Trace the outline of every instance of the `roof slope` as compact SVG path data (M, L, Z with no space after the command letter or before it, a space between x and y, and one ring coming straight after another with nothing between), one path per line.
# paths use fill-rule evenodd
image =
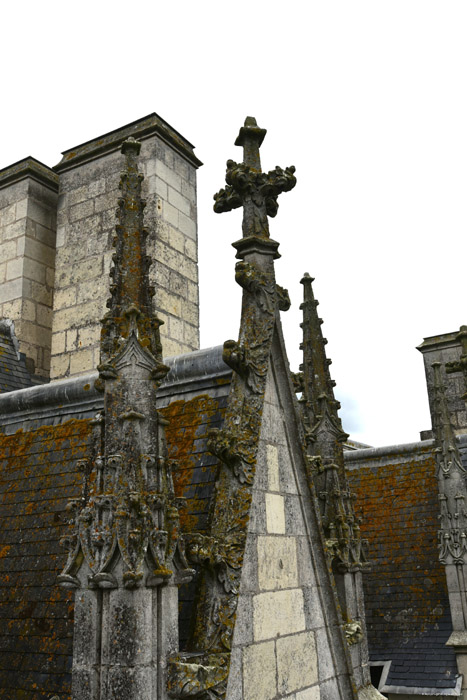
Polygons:
M348 454L346 459L351 490L357 493L356 513L362 517L362 535L369 540L369 558L372 568L364 577L364 587L370 655L371 661L392 661L385 686L396 686L438 689L455 687L458 674L454 651L445 645L452 631L449 602L444 568L438 560L437 536L439 521L438 487L435 472L432 441L409 446L364 450Z
M102 395L95 392L93 375L11 393L0 399L0 424L3 405L7 408L10 422L15 420L14 405L18 406L17 420L8 426L9 432L21 427L21 415L27 405L28 423L33 429L0 436L0 698L34 700L56 694L63 700L70 698L73 625L73 608L72 593L58 587L56 580L67 558L59 542L67 532L68 515L66 505L69 499L81 496L83 476L77 469L77 461L87 455L91 428L90 419L102 406ZM166 361L172 369L161 388L158 407L170 422L166 429L170 456L178 462L173 474L176 495L187 499L182 512L181 524L184 531L205 530L208 522L209 506L217 470L217 460L207 452L206 442L208 430L221 424L230 385L231 370L222 363L221 347ZM181 642L187 637L197 582L181 588ZM70 419L75 414L83 417Z
M31 386L35 383L32 378L30 373L26 367L26 363L24 354L18 351L18 344L14 331L14 326L13 322L6 319L0 319L0 394Z

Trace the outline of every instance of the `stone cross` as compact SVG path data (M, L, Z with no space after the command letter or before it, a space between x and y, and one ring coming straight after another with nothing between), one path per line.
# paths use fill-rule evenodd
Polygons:
M228 211L242 206L244 211L243 218L243 238L253 237L269 238L268 216L273 217L277 214L278 207L277 198L280 193L291 190L296 185L295 166L290 166L284 170L278 166L273 170L267 173L261 172L261 166L259 149L266 133L265 129L259 128L254 117L247 117L234 144L243 147L244 155L244 163L237 163L232 160L227 160L226 182L228 186L214 195L214 212L219 213Z

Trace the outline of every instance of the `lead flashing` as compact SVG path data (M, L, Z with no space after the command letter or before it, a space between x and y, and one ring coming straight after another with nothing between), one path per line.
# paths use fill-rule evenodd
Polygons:
M183 158L196 168L203 164L193 152L194 146L157 114L153 113L145 117L72 148L62 152L62 160L52 169L58 174L76 167L84 163L120 149L122 142L131 137L141 141L156 135L178 152Z

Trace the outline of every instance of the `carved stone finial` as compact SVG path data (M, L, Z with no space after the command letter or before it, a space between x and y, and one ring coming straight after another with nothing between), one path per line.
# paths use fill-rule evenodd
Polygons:
M239 164L231 160L227 161L226 183L227 187L214 195L214 212L221 213L243 206L244 210L243 223L243 237L252 237L269 238L268 216L273 217L277 214L278 206L277 199L280 193L291 190L296 185L295 166L290 166L284 170L278 166L273 170L267 173L262 173L259 148L267 131L258 127L256 121L253 117L247 117L244 125L240 130L234 145L243 146L244 154L244 162Z

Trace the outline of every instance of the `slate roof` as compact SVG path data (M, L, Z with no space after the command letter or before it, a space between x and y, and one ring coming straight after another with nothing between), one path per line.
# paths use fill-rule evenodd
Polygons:
M67 557L58 540L67 532L67 499L81 495L82 475L76 471L76 460L85 455L89 446L90 419L102 406L103 397L94 390L95 373L82 377L32 388L0 397L0 425L8 432L0 437L0 699L40 700L56 694L62 700L70 699L73 620L72 592L58 588L56 579ZM221 347L166 361L172 368L160 390L158 407L171 422L167 429L169 454L180 463L174 474L176 494L188 499L180 521L184 530L204 530L208 527L209 507L217 472L216 462L206 449L207 430L221 424L229 390L231 370L222 362ZM189 634L192 605L197 583L196 577L194 583L181 589L180 631L182 644ZM20 430L26 414L28 430Z
M31 386L36 383L26 366L25 355L18 350L18 344L14 332L14 326L13 322L7 319L0 319L0 394Z
M431 689L431 694L442 689L455 689L458 675L454 650L445 645L452 631L452 626L444 566L439 563L437 543L439 504L432 440L412 445L365 450L347 454L346 463L351 490L357 494L356 511L362 518L362 534L369 542L370 571L363 576L370 661L392 661L384 687L393 686L411 688Z

